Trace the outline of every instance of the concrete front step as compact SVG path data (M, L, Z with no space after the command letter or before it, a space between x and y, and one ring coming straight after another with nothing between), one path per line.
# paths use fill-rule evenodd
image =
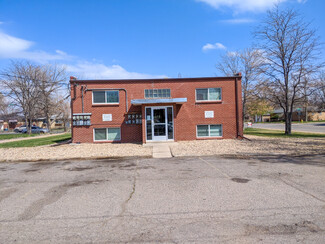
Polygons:
M164 143L154 143L152 144L153 148L153 158L170 158L172 157L169 145Z

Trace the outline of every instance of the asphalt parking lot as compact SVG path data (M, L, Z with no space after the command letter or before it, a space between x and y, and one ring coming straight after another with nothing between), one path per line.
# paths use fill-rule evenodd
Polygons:
M291 243L325 243L325 155L309 157L264 156L259 157L239 156L215 157L192 157L161 159L143 158L111 159L92 161L69 161L22 163L0 163L0 243L125 243L129 242L140 243L148 242L153 243Z

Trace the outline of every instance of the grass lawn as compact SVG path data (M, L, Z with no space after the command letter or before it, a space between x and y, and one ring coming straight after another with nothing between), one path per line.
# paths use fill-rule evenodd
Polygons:
M258 136L273 137L292 138L325 138L325 134L308 133L304 132L292 132L292 134L290 135L285 135L284 132L285 131L277 130L260 129L256 128L245 128L244 133L244 135L253 135Z
M40 146L53 144L61 142L67 140L71 139L71 133L67 133L67 134L60 135L48 137L32 139L20 141L9 142L0 144L0 148L4 148L21 147L35 147Z
M30 134L24 134L18 133L16 134L0 134L0 141L3 140L12 139L26 137L31 137L39 135L40 134L34 134L28 135Z

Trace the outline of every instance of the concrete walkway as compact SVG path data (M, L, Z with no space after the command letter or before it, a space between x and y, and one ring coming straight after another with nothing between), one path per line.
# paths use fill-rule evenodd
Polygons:
M0 144L10 142L19 141L28 140L42 138L50 137L60 135L62 135L68 132L65 132L63 133L47 134L43 135L28 137L22 137L10 139L2 140L0 140Z
M156 142L152 143L148 143L144 145L152 147L153 157L154 158L170 158L172 157L169 145L169 143L165 142Z

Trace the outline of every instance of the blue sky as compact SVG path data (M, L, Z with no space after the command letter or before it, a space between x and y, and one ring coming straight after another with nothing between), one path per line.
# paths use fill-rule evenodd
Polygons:
M0 70L8 66L10 59L27 59L39 63L54 63L66 65L68 72L80 78L137 78L170 77L201 77L218 75L215 65L222 53L241 49L252 46L253 39L251 34L254 28L265 15L266 11L276 2L280 2L280 7L294 7L302 13L308 21L312 21L312 26L317 29L321 42L325 42L325 1L319 0L186 0L49 0L0 0Z

